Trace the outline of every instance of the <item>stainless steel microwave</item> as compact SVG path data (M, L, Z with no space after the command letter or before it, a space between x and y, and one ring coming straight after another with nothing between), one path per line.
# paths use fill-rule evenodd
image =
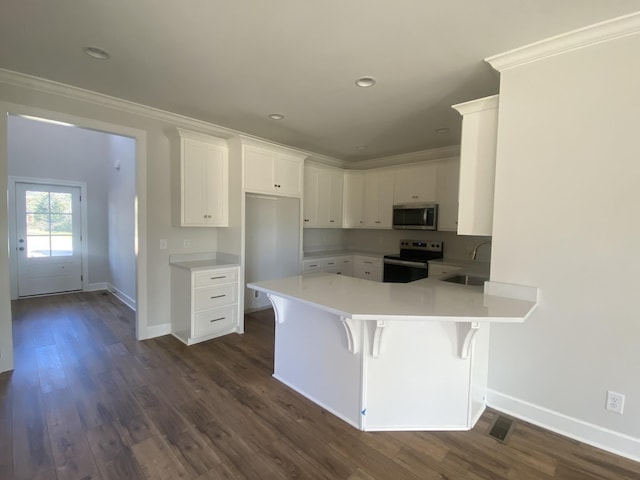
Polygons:
M438 204L408 204L406 205L393 205L393 229L422 230L437 230Z

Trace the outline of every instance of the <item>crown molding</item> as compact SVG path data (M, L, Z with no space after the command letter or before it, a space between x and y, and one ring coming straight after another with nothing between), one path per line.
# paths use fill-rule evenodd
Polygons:
M358 170L386 167L441 160L460 157L460 149L459 145L450 146L390 156L371 159L347 163L345 168L349 169Z
M127 113L165 122L186 128L199 130L225 139L243 133L238 131L203 121L111 96L69 85L0 68L0 83L64 97Z
M488 57L484 60L496 70L500 72L539 60L596 44L639 33L640 29L640 11L582 28L549 38L500 54Z
M458 104L452 105L452 108L459 112L462 116L469 114L474 113L485 110L498 108L499 104L499 95L494 95Z
M309 157L318 158L321 162L334 165L344 165L341 160L281 144L240 131L182 115L99 93L73 86L0 68L0 83L16 87L28 89L80 101L130 114L148 118L170 124L176 127L198 131L204 134L213 136L228 140L234 137L240 137L247 142L253 142L257 144L275 146L287 151L288 154L294 153L303 157Z

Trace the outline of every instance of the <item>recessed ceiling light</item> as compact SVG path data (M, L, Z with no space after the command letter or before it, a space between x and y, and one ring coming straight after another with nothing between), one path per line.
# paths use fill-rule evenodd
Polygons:
M376 82L375 78L366 76L367 77L362 77L358 78L355 82L356 85L363 88L373 87L376 83Z
M362 151L367 149L367 146L365 145L361 145L356 147L357 150Z
M447 133L451 130L449 128L445 127L443 128L439 128L435 130L435 133L442 134Z
M83 49L85 53L93 58L101 60L105 60L110 58L110 57L109 53L102 49L101 48L88 46Z
M276 113L272 113L267 116L273 120L281 120L285 118L285 116L281 114Z

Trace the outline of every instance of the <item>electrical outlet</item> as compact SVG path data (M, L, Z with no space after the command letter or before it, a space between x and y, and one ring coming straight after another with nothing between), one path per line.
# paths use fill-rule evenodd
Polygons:
M168 246L167 240L165 239L160 239L160 247L159 245L160 250L166 250Z
M184 239L183 242L183 248L189 248L190 246L190 240L188 239Z
M623 414L624 403L625 399L625 395L623 394L611 391L607 391L606 402L605 409L612 412L617 413L621 415Z

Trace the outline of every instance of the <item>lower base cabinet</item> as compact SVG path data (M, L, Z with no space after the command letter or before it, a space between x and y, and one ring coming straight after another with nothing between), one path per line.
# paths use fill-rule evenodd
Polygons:
M383 262L381 257L374 257L355 255L353 262L353 277L358 278L381 282L383 281Z
M207 269L194 271L174 266L171 273L171 287L172 303L171 314L172 334L186 344L189 345L238 331L239 325L238 299L239 285L239 267Z

